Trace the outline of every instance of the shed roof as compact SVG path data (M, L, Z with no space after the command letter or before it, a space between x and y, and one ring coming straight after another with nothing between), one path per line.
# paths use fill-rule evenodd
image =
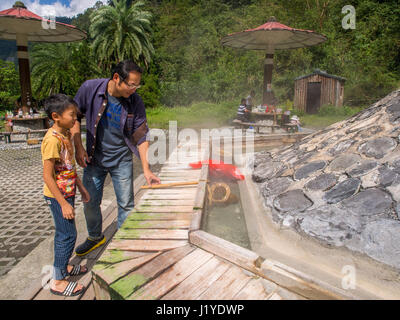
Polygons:
M306 75L303 75L298 77L294 79L295 81L298 80L309 77L316 74L321 75L327 77L336 79L340 81L345 81L348 79L339 76L333 75L328 74L327 72L319 69L314 69L314 72L310 74Z

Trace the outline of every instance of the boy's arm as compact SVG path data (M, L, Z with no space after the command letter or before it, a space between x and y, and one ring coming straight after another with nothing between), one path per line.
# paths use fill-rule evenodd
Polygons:
M43 169L43 178L45 183L57 201L60 205L62 209L63 215L65 219L73 219L75 216L74 209L65 199L59 190L53 175L54 169L55 159L50 159L44 160Z

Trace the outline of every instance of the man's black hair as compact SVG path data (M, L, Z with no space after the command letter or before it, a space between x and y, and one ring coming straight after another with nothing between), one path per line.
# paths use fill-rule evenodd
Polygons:
M70 97L64 94L55 94L45 99L44 103L44 107L47 114L49 118L50 119L55 120L53 119L52 118L52 113L54 112L60 115L71 105L73 105L77 108L77 103Z
M141 68L131 60L125 60L121 62L120 62L113 68L112 69L111 76L111 80L116 72L119 76L121 81L124 81L129 75L129 73L134 71L139 73L142 74L143 72L142 68Z

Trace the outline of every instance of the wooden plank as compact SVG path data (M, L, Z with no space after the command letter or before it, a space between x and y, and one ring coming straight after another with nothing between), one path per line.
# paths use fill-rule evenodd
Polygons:
M235 295L251 280L251 277L246 275L239 267L233 265L218 279L204 292L196 299L201 300L232 300Z
M187 193L182 193L182 194L175 192L176 193L168 194L159 194L147 193L140 199L143 200L193 200L194 203L195 192Z
M96 299L97 300L111 300L111 295L110 297L109 289L103 285L96 281L93 281L93 287Z
M121 228L139 228L143 229L156 228L182 228L189 227L193 214L191 213L146 213L136 212L138 213L133 213L129 216L129 220L126 219ZM172 220L178 222L174 225ZM158 222L153 222L153 220L158 220Z
M199 230L201 228L202 214L203 214L201 209L199 209L193 211L192 218L189 229L190 231L190 232Z
M241 247L237 245L225 240L205 232L201 230L190 232L189 239L190 243L200 247L235 264L248 270L254 272L261 271L256 268L259 266L262 259L259 255L247 249Z
M161 189L178 188L195 186L199 183L198 182L197 180L193 181L193 180L184 181L175 179L170 179L172 180L165 181L165 183L161 183L159 184L142 186L141 189L150 189L152 190L157 189Z
M193 211L193 206L150 206L140 205L135 208L136 212L162 213L169 213L167 212L176 213L189 213Z
M132 260L125 261L115 264L109 266L109 267L99 270L95 269L92 271L95 281L99 282L103 282L106 287L110 285L114 282L123 277L129 273L137 269L162 253L163 252L152 253Z
M109 244L109 249L116 249L130 251L164 251L169 250L187 245L187 241L183 240L119 240L117 239Z
M159 275L164 271L191 252L196 248L189 245L184 246L163 253L147 264L125 276L112 284L109 288L112 295L117 298L124 299L128 297L139 288Z
M180 229L125 229L121 230L121 228L114 237L114 239L149 239L147 240L153 239L158 240L162 239L177 240L188 240L188 230Z
M85 291L79 298L79 300L95 300L95 296L94 287L93 283L91 282L87 289Z
M207 181L201 181L198 186L196 195L193 207L195 208L193 209L200 209L204 208L206 191L207 185Z
M98 259L96 264L111 264L120 262L133 259L138 258L147 254L149 253L144 252L135 252L112 249L107 248L107 250L103 253L99 259ZM121 228L116 234L113 239L118 235L121 230Z
M267 293L260 279L251 279L249 283L232 298L235 300L267 300L270 294Z
M159 177L169 178L174 177L200 177L201 173L201 170L197 170L199 171L179 171L175 172L171 171L161 171L158 176Z
M168 199L170 200L162 199L141 199L137 205L138 206L186 206L190 206L193 208L194 203L195 203L194 199Z
M200 295L227 271L230 266L231 265L214 256L212 259L211 259L178 285L178 286L161 298L161 300L194 300Z
M268 259L263 262L261 266L261 275L267 279L279 284L281 286L295 293L310 299L352 299L351 293L348 293L341 289L332 286L320 280L314 278L278 262Z
M211 259L213 255L201 249L197 249L186 256L171 267L159 276L131 295L128 299L131 300L152 300L160 298L190 275L202 265Z
M157 195L168 194L183 194L183 193L187 194L191 194L196 192L197 185L192 185L194 186L175 187L174 188L158 189L151 189L147 190L146 194L153 194Z

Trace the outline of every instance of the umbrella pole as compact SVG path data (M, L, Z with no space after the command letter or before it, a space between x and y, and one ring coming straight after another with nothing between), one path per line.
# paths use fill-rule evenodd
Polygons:
M264 62L264 73L263 94L263 100L262 98L263 104L265 104L270 105L275 103L275 98L272 92L272 88L271 85L272 81L273 61L274 54L272 53L266 53L265 59Z
M28 48L28 44L27 35L21 34L16 34L17 50L17 54L19 67L19 71L21 91L21 100L22 109L24 113L28 113L31 106L32 96L31 90L30 73L29 65Z

